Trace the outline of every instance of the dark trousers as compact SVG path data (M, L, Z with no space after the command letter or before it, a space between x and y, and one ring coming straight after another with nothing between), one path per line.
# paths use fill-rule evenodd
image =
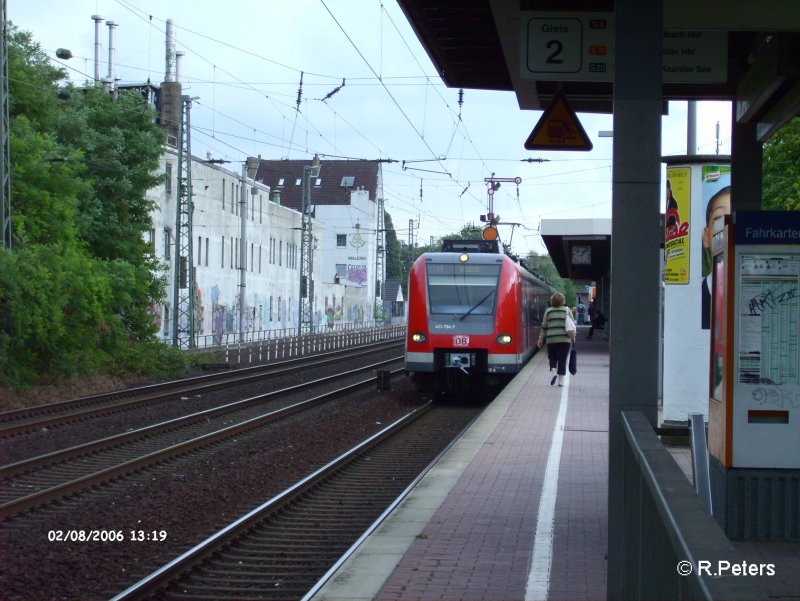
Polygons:
M550 368L557 367L557 374L562 376L566 374L566 367L571 345L571 342L561 342L557 343L547 343L547 349Z

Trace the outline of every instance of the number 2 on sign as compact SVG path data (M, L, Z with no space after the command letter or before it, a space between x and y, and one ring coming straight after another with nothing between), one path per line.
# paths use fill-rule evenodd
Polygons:
M561 41L557 40L550 40L546 46L549 50L555 48L555 50L547 57L546 62L550 64L563 64L564 60L557 58L563 51L563 45Z
M458 335L453 337L453 342L454 346L464 347L469 345L469 336Z

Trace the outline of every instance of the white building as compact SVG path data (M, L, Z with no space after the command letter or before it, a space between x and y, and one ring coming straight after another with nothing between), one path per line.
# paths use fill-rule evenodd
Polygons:
M315 243L313 272L314 290L314 323L359 325L374 322L376 299L376 270L378 237L385 238L384 232L378 232L378 199L382 197L382 180L380 164L372 161L332 161L322 160L318 175L311 180L311 200ZM303 167L309 165L310 161L295 160L273 161L261 160L256 178L279 194L281 206L299 210L302 202L302 185Z
M192 259L195 272L194 326L199 346L237 341L242 332L247 339L292 334L298 330L300 276L302 173L309 161L261 161L254 181L247 180L245 218L242 222L241 170L193 158L191 166L193 210L192 237ZM381 195L380 164L362 161L323 161L319 174L312 182L312 230L315 241L313 253L313 322L315 327L363 325L373 323L376 299L377 221L376 199ZM162 259L168 284L165 300L153 310L163 338L171 340L175 275L176 215L178 203L178 151L167 147L160 161L168 182L148 192L159 208L154 212L151 239L156 255ZM244 267L244 309L239 332L242 267ZM240 259L242 238L246 241L244 266Z

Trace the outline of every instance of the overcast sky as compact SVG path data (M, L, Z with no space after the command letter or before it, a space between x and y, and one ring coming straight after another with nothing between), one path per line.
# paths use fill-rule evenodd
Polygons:
M54 61L56 48L69 48L74 58L62 64L77 85L94 76L94 14L117 23L115 31L115 75L121 84L163 81L165 72L165 22L173 19L177 51L185 52L181 69L183 93L197 98L192 106L192 154L233 161L228 166L238 172L246 155L260 155L265 159L309 159L316 153L325 158L391 159L398 162L383 163L386 207L402 240L407 240L410 219L417 223L417 241L423 245L433 238L455 232L487 212L486 177L522 178L522 185L504 184L494 196L494 211L503 222L523 224L513 228L512 247L517 253L545 252L538 233L541 219L610 218L612 138L599 138L598 131L613 129L611 115L578 115L595 148L590 152L529 152L523 146L542 112L520 110L513 93L466 90L459 105L459 90L445 88L395 0L236 0L229 2L202 0L70 0L10 0L8 19L31 34ZM730 105L710 102L699 105L697 143L701 154L714 154L717 148L716 125L720 121L720 154L730 153ZM663 151L665 155L686 153L686 102L674 102L663 122ZM108 26L101 27L100 76L108 74ZM505 243L512 237L511 225L499 228ZM527 158L547 159L544 163L523 162Z

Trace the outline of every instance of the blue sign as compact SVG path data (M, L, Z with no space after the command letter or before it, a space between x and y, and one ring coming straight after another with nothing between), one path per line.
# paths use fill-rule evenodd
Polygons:
M734 213L735 233L735 244L791 244L800 245L800 212L796 211L738 211Z

